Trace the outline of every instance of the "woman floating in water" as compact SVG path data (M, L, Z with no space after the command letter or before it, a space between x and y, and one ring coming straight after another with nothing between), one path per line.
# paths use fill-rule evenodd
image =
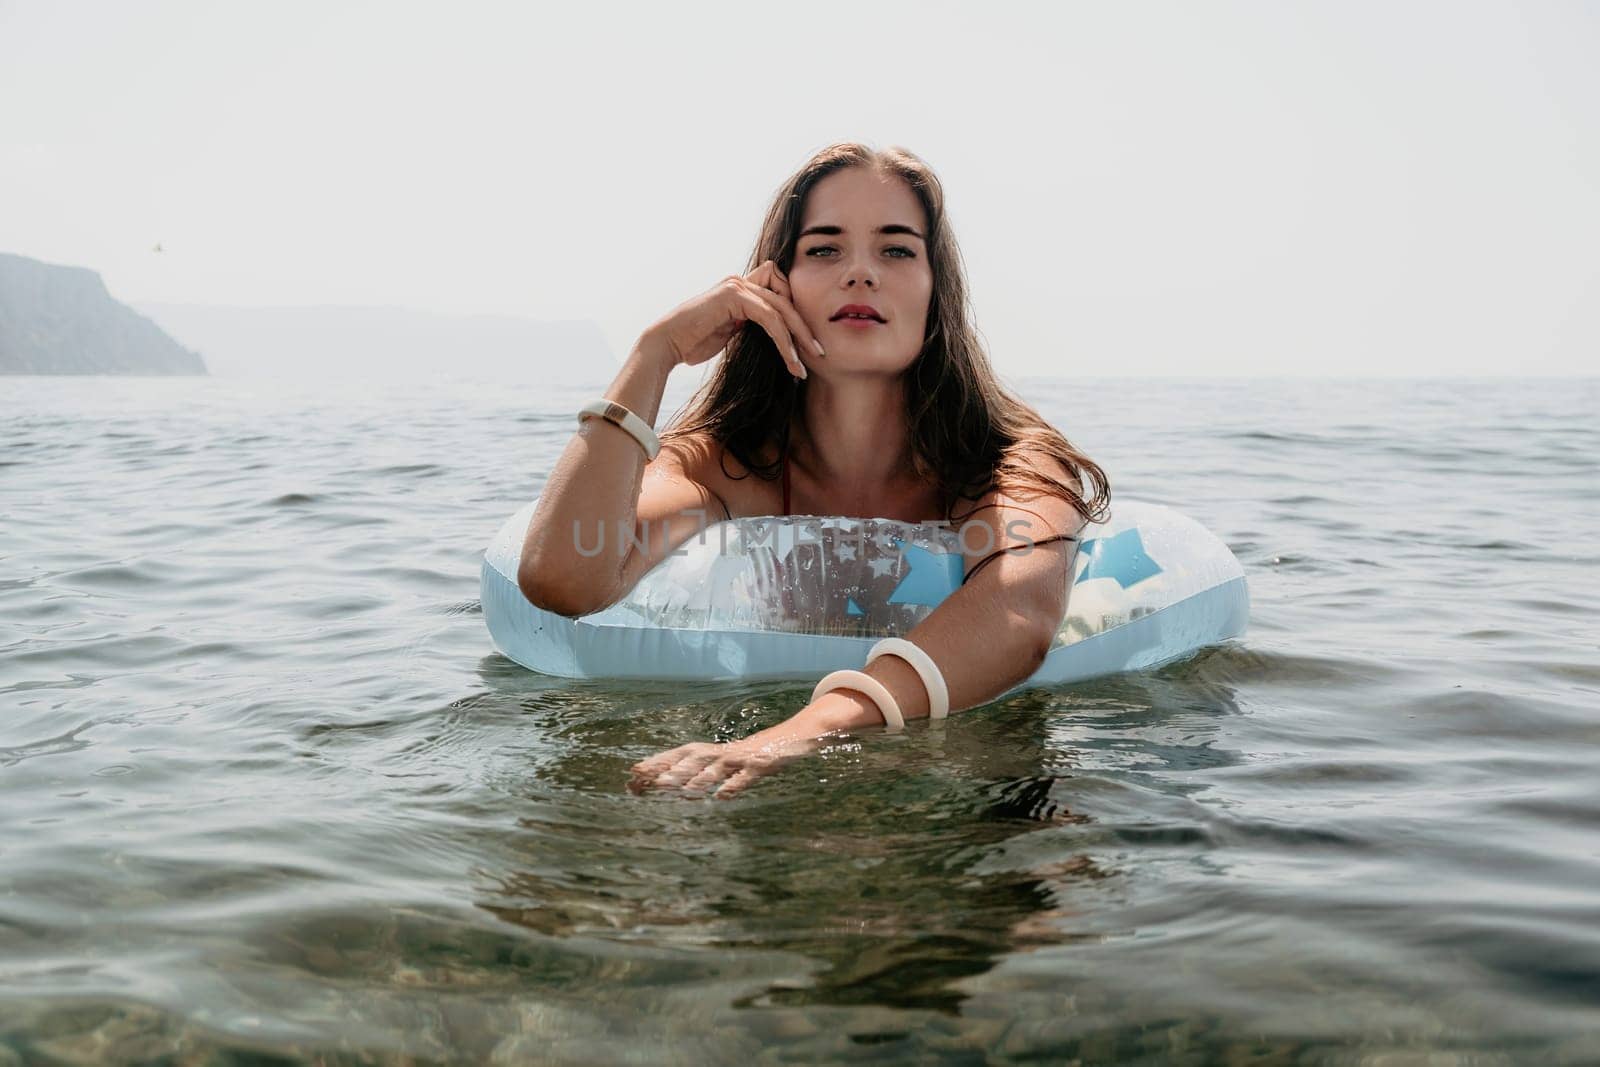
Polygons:
M810 702L789 720L731 744L688 744L643 761L634 767L635 786L675 787L727 797L831 735L974 707L1002 694L1039 668L1065 615L1079 531L1108 508L1105 474L1034 411L999 385L970 321L965 278L938 179L925 163L902 148L879 151L848 142L820 151L781 187L767 215L747 275L729 277L650 325L560 457L543 490L521 554L517 585L532 604L569 616L588 615L617 601L670 552L722 519L791 514L872 517L948 525L960 533L966 577L905 639L880 641L861 671L838 671L821 680ZM704 363L726 349L721 365L659 439L651 429L672 369Z

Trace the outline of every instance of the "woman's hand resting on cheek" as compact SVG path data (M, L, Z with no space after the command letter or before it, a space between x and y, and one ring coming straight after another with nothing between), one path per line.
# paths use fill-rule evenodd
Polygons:
M754 322L769 336L790 374L803 380L807 375L801 353L811 360L823 355L823 348L793 304L789 281L770 259L745 276L728 276L709 290L678 306L646 330L645 334L671 354L672 362L693 367L716 356L748 322Z

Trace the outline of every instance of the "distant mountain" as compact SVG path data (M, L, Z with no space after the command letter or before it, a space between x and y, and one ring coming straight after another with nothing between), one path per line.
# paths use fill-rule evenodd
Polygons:
M112 297L97 273L84 268L49 264L17 255L0 253L0 374L204 375L208 372L201 356L181 346L151 321Z
M451 316L399 308L324 306L300 307L238 307L141 303L138 307L184 343L203 351L215 376L231 377L419 379L442 377L563 385L605 384L615 375L618 365L597 323L589 321L543 321L506 316Z

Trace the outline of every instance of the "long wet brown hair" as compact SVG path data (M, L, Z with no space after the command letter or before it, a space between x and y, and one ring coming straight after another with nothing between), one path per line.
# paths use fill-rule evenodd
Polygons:
M770 258L787 275L794 260L806 197L825 176L848 167L866 167L902 178L920 200L927 218L927 246L933 282L922 351L906 373L906 413L917 472L937 483L945 519L960 522L951 512L960 500L976 498L997 488L1009 494L1045 494L1067 499L1086 522L1103 519L1109 504L1109 484L1103 471L1028 405L1000 385L970 318L964 264L945 213L943 188L929 165L899 146L880 151L858 143L839 143L819 151L780 187L768 211L746 273ZM787 372L768 333L749 322L725 349L719 366L661 434L662 440L708 434L747 469L770 481L779 477L794 415L801 409L805 384ZM1075 475L1082 488L1033 463L1040 452L1053 456ZM760 458L775 443L775 459L764 463Z

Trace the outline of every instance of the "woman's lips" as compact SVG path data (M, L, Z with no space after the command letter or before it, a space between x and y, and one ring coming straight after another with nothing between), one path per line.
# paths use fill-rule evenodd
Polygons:
M863 329L882 326L887 324L868 318L842 317L831 321L835 324L854 329Z

